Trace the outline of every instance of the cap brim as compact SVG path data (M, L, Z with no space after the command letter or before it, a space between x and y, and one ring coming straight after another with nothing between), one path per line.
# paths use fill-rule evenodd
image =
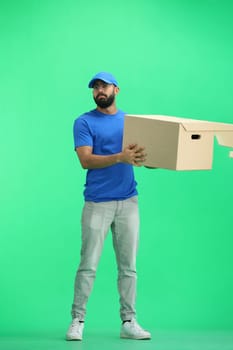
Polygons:
M113 83L113 82L106 79L96 78L94 79L93 79L89 82L88 86L89 88L93 88L93 86L96 80L100 80L108 84L112 84L116 86L117 86L117 85Z

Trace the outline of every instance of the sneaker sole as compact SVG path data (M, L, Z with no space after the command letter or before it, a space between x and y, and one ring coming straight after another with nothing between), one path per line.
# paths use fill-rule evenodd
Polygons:
M148 336L137 337L135 336L136 337L132 336L123 334L120 334L120 338L124 339L128 339L141 340L149 340L152 338Z
M66 340L69 341L82 341L82 338L81 337L77 337L73 336L75 337L66 336Z

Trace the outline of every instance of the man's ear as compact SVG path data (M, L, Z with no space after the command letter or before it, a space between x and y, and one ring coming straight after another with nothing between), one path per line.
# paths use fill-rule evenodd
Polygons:
M115 94L118 94L120 90L120 88L115 86Z

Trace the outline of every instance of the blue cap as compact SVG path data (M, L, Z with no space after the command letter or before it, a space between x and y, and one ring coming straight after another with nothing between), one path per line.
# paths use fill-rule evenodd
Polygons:
M118 83L114 76L111 74L107 72L99 72L92 78L88 85L89 88L93 88L94 82L97 80L101 80L108 84L113 84L118 87Z

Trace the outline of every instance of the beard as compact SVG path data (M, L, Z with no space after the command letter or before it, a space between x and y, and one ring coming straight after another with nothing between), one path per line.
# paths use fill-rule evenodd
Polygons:
M104 109L110 107L113 103L115 99L115 94L113 93L109 96L107 96L103 94L98 95L95 97L94 98L95 102L97 106Z

